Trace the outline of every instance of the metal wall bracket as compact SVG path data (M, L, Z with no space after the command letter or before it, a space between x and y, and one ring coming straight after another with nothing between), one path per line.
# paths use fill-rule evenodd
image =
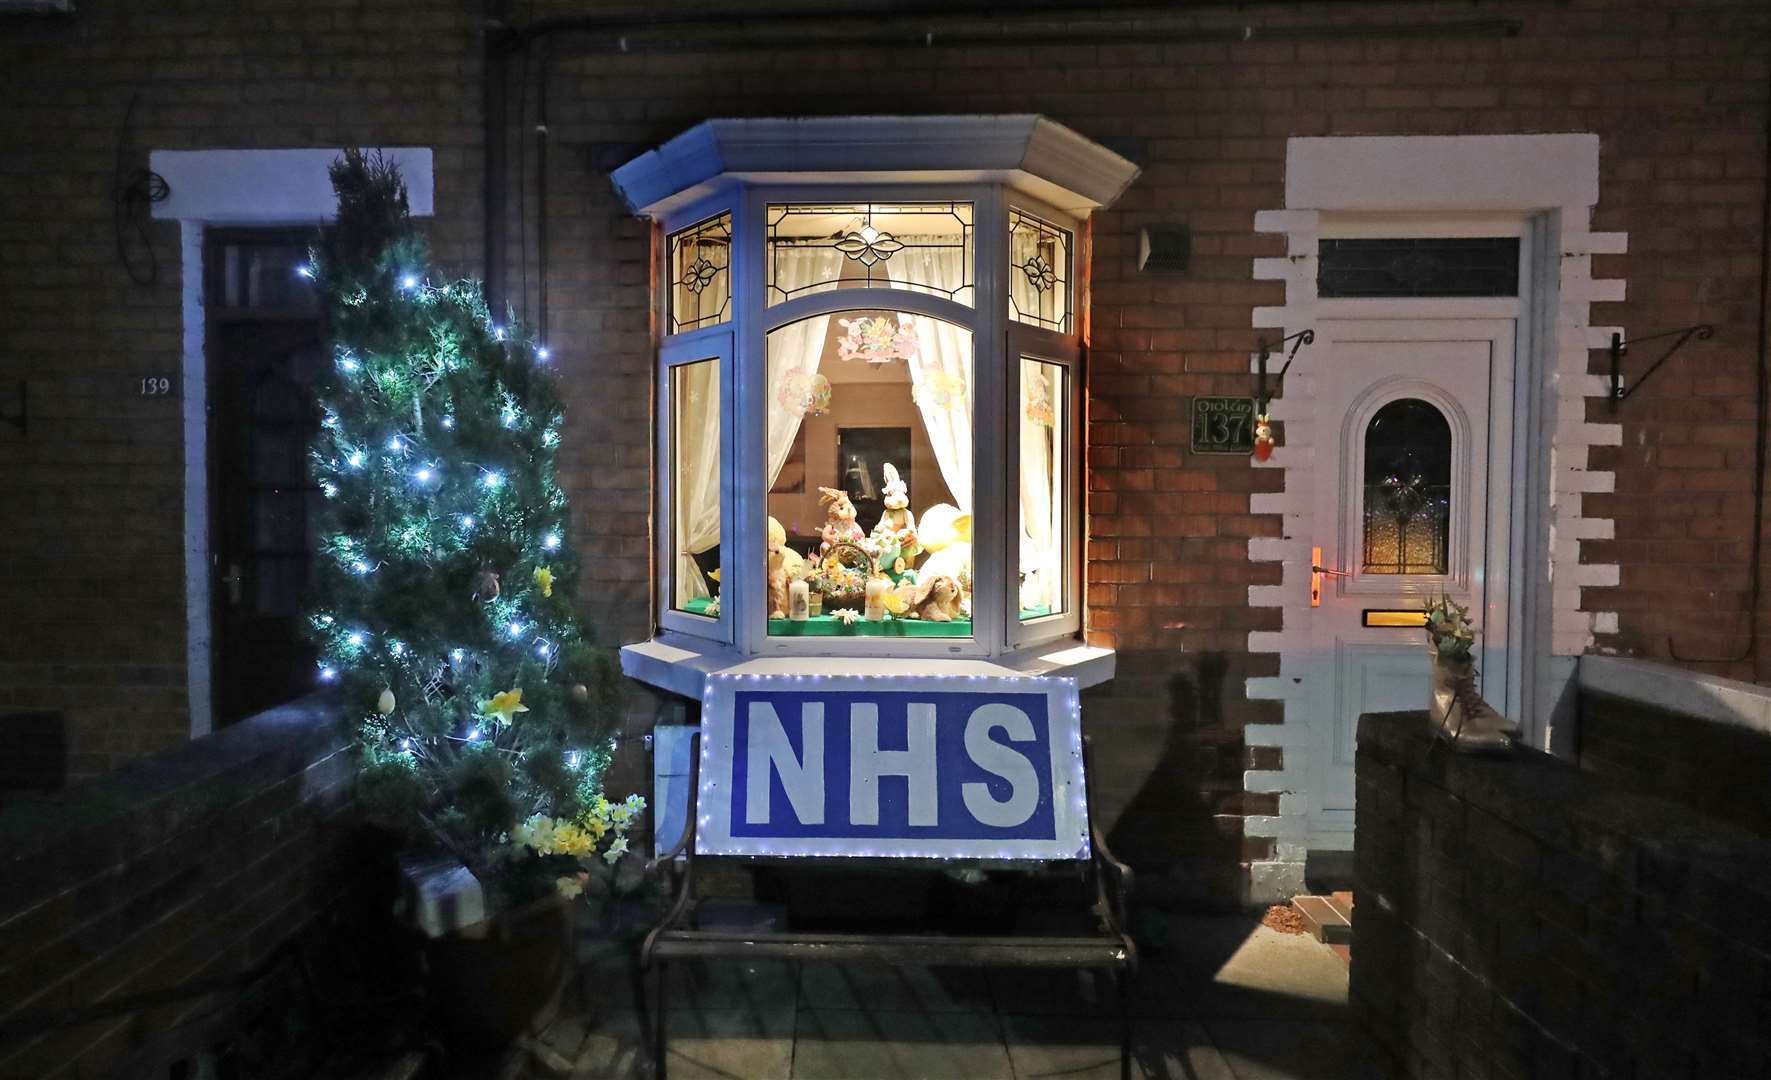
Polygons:
M0 416L0 421L12 424L23 434L28 434L28 406L27 383L22 378L18 382L18 409L15 416Z
M1609 370L1611 407L1615 411L1619 403L1641 386L1663 363L1694 337L1700 340L1707 340L1713 337L1714 329L1709 323L1655 334L1624 341L1619 334L1613 332L1609 349L1610 365ZM1674 337L1675 341L1639 375L1634 384L1626 389L1621 372L1621 361L1631 345Z
M1268 362L1274 350L1283 350L1288 342L1292 343L1284 365L1272 381L1276 384L1283 379L1296 355L1303 346L1314 342L1314 328L1307 328L1282 339L1270 346L1264 338L1258 339L1257 394L1257 415L1266 416L1271 397L1268 385Z

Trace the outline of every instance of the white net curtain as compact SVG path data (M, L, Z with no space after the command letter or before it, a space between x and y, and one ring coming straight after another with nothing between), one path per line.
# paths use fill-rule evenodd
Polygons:
M674 607L684 608L690 601L709 596L708 586L693 557L716 548L720 541L721 434L719 361L703 360L671 368L674 427L674 456L675 560Z

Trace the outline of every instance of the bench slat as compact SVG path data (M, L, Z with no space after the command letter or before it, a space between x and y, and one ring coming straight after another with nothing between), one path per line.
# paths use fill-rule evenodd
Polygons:
M750 934L728 931L669 930L657 936L652 952L653 957L669 960L740 955L817 962L878 962L903 965L1025 967L1127 967L1129 954L1118 937L965 937L924 935Z

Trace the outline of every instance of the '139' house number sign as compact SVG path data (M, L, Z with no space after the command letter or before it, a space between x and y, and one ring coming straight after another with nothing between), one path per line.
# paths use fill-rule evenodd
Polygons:
M701 854L927 857L1040 860L1085 858L1089 851L1079 710L1074 680L1049 678L930 676L710 675L704 692L696 849Z

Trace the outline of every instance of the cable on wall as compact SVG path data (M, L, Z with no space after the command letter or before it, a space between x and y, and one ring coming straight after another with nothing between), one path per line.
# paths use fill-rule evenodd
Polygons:
M146 286L154 284L158 277L158 264L148 227L148 207L169 197L170 187L163 177L144 167L126 171L125 162L130 146L134 117L141 93L132 93L118 136L114 165L113 222L118 260L134 284ZM146 259L145 268L140 266L130 250L129 234L132 230Z

